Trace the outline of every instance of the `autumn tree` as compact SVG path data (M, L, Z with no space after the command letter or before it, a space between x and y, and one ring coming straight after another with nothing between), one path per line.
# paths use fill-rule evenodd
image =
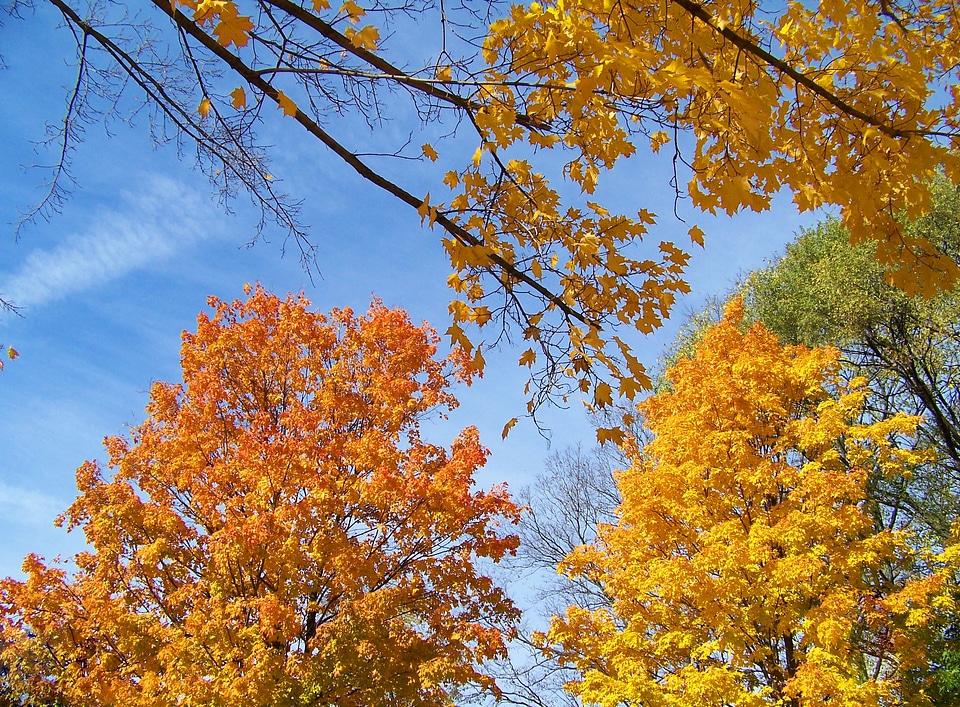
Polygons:
M883 419L897 411L909 411L925 418L918 429L917 442L935 455L900 491L886 487L887 505L896 509L901 519L917 522L939 543L949 539L960 496L960 290L945 290L930 298L910 296L887 283L887 271L873 259L871 243L851 248L840 222L830 220L800 235L779 261L747 278L745 293L750 316L761 320L785 342L812 345L832 344L841 350L841 361L848 375L865 377L873 392L863 413L873 419ZM927 216L906 225L905 230L922 234L946 256L960 263L960 197L955 186L942 177L931 184L933 208Z
M616 214L593 196L605 173L636 152L666 152L674 168L667 180L698 209L708 213L767 209L774 194L787 189L801 211L836 204L855 242L871 240L901 286L930 293L956 279L958 269L921 236L904 232L896 216L922 214L930 205L921 181L940 166L957 178L960 44L953 1L831 0L777 3L677 0L614 5L588 0L518 4L409 0L399 4L282 0L155 0L143 15L125 2L84 6L71 0L15 0L6 7L16 15L38 6L54 7L77 39L77 74L62 127L59 153L68 157L85 123L117 108L119 94L128 89L153 112L155 136L196 144L200 164L227 196L243 188L309 253L310 246L293 201L279 191L255 132L272 110L370 182L418 211L421 219L440 231L453 268L450 339L471 351L475 343L465 327L510 326L529 345L519 360L531 369L530 410L552 396L590 394L597 405L609 405L616 392L631 400L649 383L643 368L617 330L650 332L668 316L676 294L684 290L685 246L651 236L657 216L641 203L636 213ZM472 160L457 161L461 143L381 146L380 153L445 161L444 183L426 195L403 184L403 177L349 143L340 116L360 116L375 130L385 119L414 115L466 141ZM38 209L56 208L70 182L62 161L54 170L49 197ZM689 237L702 245L704 232L694 224ZM562 152L559 161L541 153Z
M80 496L57 522L83 531L91 549L74 557L75 572L30 555L23 564L27 579L0 583L0 664L6 666L7 693L18 704L119 705L447 705L455 687L473 684L495 689L479 663L503 655L505 635L517 617L513 605L478 565L478 559L498 561L518 544L501 526L517 521L519 511L502 487L473 491L473 474L487 457L474 429L465 429L447 449L421 439L420 420L457 405L448 387L452 379L470 380L469 358L459 352L436 358L437 334L376 301L364 317L345 310L316 314L302 296L280 299L257 287L244 302L210 301L214 313L199 316L196 332L183 334L183 384L157 383L152 387L146 421L125 436L106 439L109 473L90 461L76 472Z
M622 499L616 523L601 527L598 539L566 557L561 570L601 582L613 605L592 611L575 606L556 619L544 639L546 648L580 673L567 687L586 702L604 705L812 705L827 702L848 705L928 704L924 682L912 671L926 664L927 631L952 602L948 586L953 556L917 552L904 533L873 526L867 489L871 476L906 477L924 458L902 442L912 434L919 420L903 414L866 425L856 421L869 393L860 381L845 381L837 375L836 349L784 346L759 323L741 332L742 304L734 300L724 319L704 336L692 358L682 358L667 374L672 387L640 404L653 439L642 448L634 447L632 465L617 476ZM910 569L926 562L932 571L914 582Z

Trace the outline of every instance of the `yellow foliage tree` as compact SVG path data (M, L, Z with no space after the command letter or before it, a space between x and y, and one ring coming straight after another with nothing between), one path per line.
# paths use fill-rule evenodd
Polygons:
M502 591L476 567L477 557L498 560L516 547L517 538L498 529L500 522L516 522L519 512L501 486L485 492L472 490L473 473L487 457L474 429L464 430L448 450L420 439L419 419L457 403L447 389L451 375L469 378L468 361L459 352L437 361L435 332L412 324L404 313L375 303L365 317L335 309L328 317L312 312L304 297L277 298L257 288L245 302L212 302L214 316L199 316L197 333L183 335L183 384L154 384L146 421L125 438L108 438L110 477L91 461L76 472L80 496L59 520L70 528L81 527L92 550L76 555L74 575L33 555L25 561L26 582L0 581L0 701L37 705L326 705L331 706L448 705L450 689L470 683L493 689L477 665L504 653L503 629L509 630L517 613Z
M912 218L930 206L923 182L940 164L955 182L960 176L959 10L954 0L790 0L773 3L722 0L615 3L604 0L550 0L525 4L467 3L440 11L435 55L420 56L409 46L390 48L390 31L408 13L428 13L435 5L410 1L392 9L376 3L276 0L152 0L156 16L177 34L168 54L151 32L131 30L125 2L115 4L116 18L98 5L87 16L69 0L21 0L13 4L50 3L78 36L79 75L64 129L64 154L89 114L84 103L104 94L112 110L115 72L127 73L169 124L198 144L211 177L228 193L239 184L253 191L268 216L287 228L309 249L294 208L277 190L253 131L270 105L365 178L418 211L421 220L441 229L453 269L450 338L469 351L474 344L464 327L512 324L529 344L520 361L532 371L531 411L548 396L587 393L597 407L612 404L615 392L630 400L650 382L617 328L648 332L662 324L678 292L684 292L685 246L649 236L657 217L646 208L630 214L613 213L593 196L604 172L640 150L671 151L674 169L667 179L705 213L767 209L774 194L787 189L801 211L834 204L855 241L875 239L881 260L902 265L891 276L907 289L932 293L958 279L957 265L925 240L902 231L901 212ZM420 116L464 126L473 160L450 165L442 182L453 191L448 200L417 193L373 167L338 132L332 116L354 111L376 126L389 109L382 86L411 99ZM446 150L428 143L407 157L438 160ZM426 32L422 19L396 37ZM566 179L581 193L572 197L556 186ZM688 234L702 246L705 232L694 224ZM45 205L55 207L60 195L55 182ZM538 151L562 151L560 160L540 159ZM479 57L476 42L457 38L486 35ZM403 155L403 144L380 150Z
M740 332L741 304L732 304L723 321L705 335L692 358L681 361L667 374L673 388L640 405L654 438L644 448L632 450L633 464L617 478L623 499L616 525L601 527L597 541L574 551L560 567L566 573L600 582L612 605L592 611L574 606L554 620L543 644L581 672L568 688L588 703L653 707L858 705L927 704L924 692L910 671L925 665L923 630L949 601L943 572L912 579L919 557L903 534L874 528L865 487L875 475L904 476L921 458L896 443L912 433L918 419L902 415L874 424L854 424L868 392L856 384L844 385L836 376L836 350L783 346L761 324Z

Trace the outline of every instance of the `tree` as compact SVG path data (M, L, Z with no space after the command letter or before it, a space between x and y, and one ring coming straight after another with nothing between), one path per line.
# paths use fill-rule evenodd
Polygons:
M956 377L960 347L956 288L928 299L908 295L889 284L887 271L875 260L871 243L850 247L847 233L835 218L799 234L780 260L746 276L737 290L744 297L747 321L760 321L785 343L838 347L840 372L845 379L864 378L871 392L860 414L860 423L883 421L904 411L922 416L912 446L930 456L906 477L872 476L866 489L875 528L908 531L915 549L933 553L954 541L960 491L957 449L960 382ZM960 201L956 187L941 175L929 184L932 206L931 213L904 226L906 230L921 234L946 256L957 260L960 253ZM930 692L936 704L953 704L957 699L957 658L960 653L956 616L944 616L938 632L929 634ZM721 297L691 318L667 357L668 364L694 355L696 346L722 316ZM918 579L930 571L921 564L912 570Z
M899 227L898 214L916 216L930 207L921 181L941 165L952 178L960 177L957 82L960 51L953 3L858 0L766 4L680 0L611 5L588 0L506 7L496 3L379 3L267 0L238 4L232 0L153 0L152 13L136 17L128 5L94 3L85 11L66 0L48 0L77 38L78 67L57 149L67 158L85 122L116 109L119 93L131 86L153 114L156 136L195 142L201 165L226 195L246 188L310 255L294 202L278 191L254 132L271 105L366 179L417 210L422 220L440 229L453 269L450 338L471 352L465 325L514 327L529 345L519 360L531 369L531 411L549 397L591 393L596 406L609 405L615 392L632 400L650 381L617 330L650 332L668 316L676 294L687 289L682 273L688 256L678 244L657 240L644 244L657 217L643 207L634 215L612 213L591 198L603 173L639 150L673 150L671 183L703 212L764 210L774 194L786 187L801 210L837 204L854 241L877 241L877 253L903 287L931 293L955 280L959 269L922 238ZM337 135L336 116L356 112L374 128L392 115L387 99L390 90L408 98L421 121L464 126L476 154L468 164L452 164L443 181L453 191L448 200L413 192ZM390 33L413 17L421 28L432 22L437 32L434 55L420 56L409 46L390 47ZM69 184L68 164L60 159L40 213L56 208ZM435 160L444 149L429 142L412 154L400 145L383 148L386 154ZM582 194L570 200L554 185L565 178ZM558 163L533 157L552 148L565 152ZM13 0L14 15L42 0ZM702 245L704 232L693 225L689 237Z
M590 577L559 576L556 569L566 556L580 545L594 540L599 526L615 521L615 511L620 501L613 470L618 454L615 446L607 444L586 450L577 445L551 454L531 485L521 488L515 498L526 509L517 526L520 543L515 556L505 561L506 569L516 580L522 596L526 599L521 627L511 646L509 658L494 665L501 693L496 700L520 707L579 707L580 701L564 690L564 684L576 675L571 666L560 665L552 655L545 653L535 637L552 615L571 605L591 609L610 605L610 597L604 593L603 584Z
M653 438L643 449L633 448L633 465L617 477L623 499L616 524L600 528L598 540L569 555L560 569L600 581L612 600L611 608L589 611L574 606L555 619L544 642L581 675L568 688L587 702L603 705L810 705L828 702L847 705L928 704L923 684L910 670L924 667L929 630L952 601L948 588L953 557L916 552L903 532L874 528L867 489L871 476L906 476L924 457L904 444L919 420L903 414L866 425L856 422L868 393L860 381L845 382L837 374L837 350L784 346L759 323L741 333L742 305L734 300L724 319L704 336L692 358L681 359L667 374L673 388L640 404ZM913 581L911 568L927 562L927 576Z
M510 562L522 570L545 574L550 578L538 582L537 597L550 613L558 611L569 604L593 608L609 603L601 585L586 577L571 579L557 576L556 568L575 547L594 541L599 526L615 521L615 510L621 500L614 481L613 466L605 448L599 447L586 451L579 446L556 452L546 459L544 471L537 475L532 486L521 489L517 497L527 510L518 525L518 534L521 540L516 557Z
M918 431L916 444L935 453L931 462L920 467L901 489L885 485L876 492L900 523L911 523L929 535L934 544L949 541L960 497L960 290L947 290L929 299L908 295L887 283L887 271L875 261L870 243L850 249L846 233L837 220L829 220L812 230L802 233L778 262L747 277L745 291L748 315L761 321L786 343L837 346L848 377L863 376L873 392L864 411L865 419L882 420L901 410L924 416ZM927 216L906 225L905 230L922 235L946 256L960 262L960 196L953 184L942 177L930 184L933 208Z
M483 558L496 562L516 548L517 537L502 533L501 523L515 523L520 513L503 487L473 491L473 473L487 457L474 429L463 430L448 450L421 440L420 419L457 404L448 387L452 377L470 381L469 359L461 351L436 359L437 334L375 301L365 317L335 309L328 317L311 311L303 296L282 300L257 287L246 301L210 301L215 313L200 316L196 333L185 333L182 351L183 384L154 384L145 422L127 436L106 439L111 477L91 461L77 471L79 497L57 522L84 532L92 550L75 556L75 574L30 555L25 562L26 582L5 579L0 586L0 662L7 667L8 692L32 704L111 705L446 705L454 688L472 683L495 689L477 665L504 654L504 636L518 616L510 600L476 564Z

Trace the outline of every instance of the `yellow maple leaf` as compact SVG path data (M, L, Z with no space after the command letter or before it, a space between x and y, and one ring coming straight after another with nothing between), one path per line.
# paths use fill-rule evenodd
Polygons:
M201 101L199 105L197 110L201 117L202 118L206 118L211 109L212 105L210 100L208 97L204 97Z
M475 351L474 356L470 365L470 370L474 372L482 375L485 365L485 360L482 354L480 346L478 346Z
M617 427L613 428L598 428L596 431L596 437L599 444L603 445L609 442L619 445L623 443L626 438L622 429Z
M455 170L451 170L446 173L442 181L447 186L452 189L456 187L459 183L459 174Z
M429 219L429 223L432 224L435 219L435 208L431 207L429 202L430 198L429 191L425 196L420 206L417 210L421 218L421 223Z
M428 143L422 144L422 152L424 156L431 160L435 162L438 158L438 154L434 148Z
M600 407L606 407L612 404L612 390L609 384L605 382L599 382L594 389L594 403Z
M367 25L359 30L349 27L345 29L345 34L354 46L372 51L376 49L379 41L379 31L374 25Z
M488 307L484 306L479 306L474 308L471 317L472 321L479 327L483 326L491 319L492 315Z
M694 226L690 228L688 232L692 242L698 245L702 248L704 247L704 232L698 226L694 225Z
M277 104L286 116L295 117L297 113L298 109L295 102L287 96L281 91L277 91Z
M249 33L255 28L249 17L237 14L236 7L231 4L226 6L231 10L224 9L219 13L220 21L213 30L219 44L224 47L228 47L232 44L238 47L245 47L249 40Z
M652 151L656 153L660 151L661 147L669 142L670 138L668 133L664 131L657 131L650 136L650 142Z
M348 0L343 3L340 9L341 12L346 14L350 22L356 23L366 12L364 9L351 0Z
M238 87L231 92L230 95L232 99L232 104L234 108L239 110L246 107L246 96L245 91L242 87Z

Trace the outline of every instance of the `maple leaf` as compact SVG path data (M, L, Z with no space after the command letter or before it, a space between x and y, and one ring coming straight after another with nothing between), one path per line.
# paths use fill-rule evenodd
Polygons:
M255 28L249 17L241 16L228 18L223 18L214 29L214 33L217 38L219 43L224 47L228 47L232 44L238 47L245 47L249 41L249 33Z
M688 232L692 242L698 245L702 248L704 247L704 232L698 226L694 225L694 226L690 228Z
M243 87L238 87L230 93L232 104L235 109L240 110L246 108L246 94Z
M350 22L355 23L359 21L359 18L365 15L366 11L352 0L348 0L343 3L340 9L340 12L346 14Z
M345 35L351 42L355 46L371 51L376 49L379 41L379 31L374 25L368 25L358 30L351 27L346 28Z
M278 106L286 116L293 117L297 116L298 109L296 103L281 91L278 90L276 99Z

